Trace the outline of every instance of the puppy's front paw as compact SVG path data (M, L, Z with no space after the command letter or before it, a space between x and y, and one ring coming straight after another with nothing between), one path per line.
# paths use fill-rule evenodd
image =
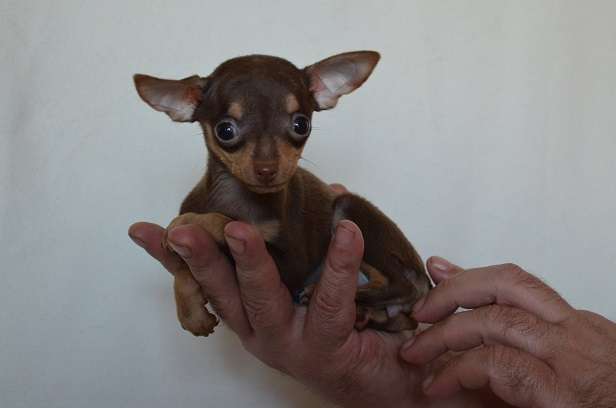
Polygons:
M202 336L206 337L214 332L214 328L218 325L219 321L213 314L208 311L204 304L202 308L190 310L188 314L184 314L180 311L178 311L180 323L183 329L189 331L195 336Z
M211 313L206 307L207 301L199 285L194 279L188 270L184 270L177 274L175 279L174 286L177 310L177 315L182 327L196 336L207 336L213 332L215 327L219 322L216 316Z
M213 213L201 214L189 212L180 215L172 220L166 230L161 243L163 247L173 252L172 248L168 245L168 232L177 227L183 225L187 225L191 224L198 225L211 234L215 241L220 245L224 245L224 228L231 220L230 218L218 213Z

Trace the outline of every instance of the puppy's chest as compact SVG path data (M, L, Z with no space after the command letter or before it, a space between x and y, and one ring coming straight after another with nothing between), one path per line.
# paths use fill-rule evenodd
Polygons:
M283 281L293 294L303 288L307 279L321 264L326 252L329 238L326 228L321 228L308 222L304 219L295 222L281 223L277 236L267 243L268 250L276 262Z
M331 213L328 206L319 205L315 207L309 207L291 208L280 226L279 233L275 240L268 244L268 248L277 263L283 280L292 293L303 288L308 277L312 275L321 265L325 256L331 237Z
M206 205L205 212L216 212L221 213L233 219L255 224L268 221L272 221L277 218L273 211L257 199L251 194L247 193L240 187L233 183L222 183L217 185L209 193L206 200Z
M209 191L205 212L218 212L236 220L247 222L257 227L265 239L269 251L278 266L282 279L292 292L302 289L305 281L320 265L326 252L330 240L332 213L330 200L316 199L312 195L295 193L281 205L277 205L252 194L230 183L219 185Z

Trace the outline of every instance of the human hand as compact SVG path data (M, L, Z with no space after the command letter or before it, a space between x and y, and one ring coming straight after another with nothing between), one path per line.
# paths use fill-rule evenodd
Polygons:
M129 235L172 274L186 262L218 315L240 338L245 348L266 364L288 374L312 388L330 400L346 406L360 407L431 406L422 394L420 385L429 367L413 367L400 360L398 352L405 339L404 335L365 330L361 332L354 330L355 316L355 294L359 267L362 258L363 238L357 226L349 221L341 221L337 227L326 258L325 267L308 308L294 305L287 289L281 281L275 263L267 252L262 238L256 229L249 225L237 222L229 223L225 230L226 239L235 262L235 270L207 232L195 225L184 225L172 229L168 236L172 246L185 248L176 252L186 254L183 258L161 247L160 243L165 230L155 224L137 223L130 227ZM474 397L458 393L449 403L467 403ZM332 187L336 193L345 192L344 187L337 185Z
M392 406L407 405L422 398L419 387L423 370L407 365L398 358L398 350L404 339L401 335L392 335L369 330L358 332L354 330L355 314L354 296L363 247L363 239L357 226L349 221L342 221L336 228L322 275L308 308L295 306L286 287L280 280L278 271L257 230L249 225L237 222L230 223L225 230L227 241L236 264L235 271L208 234L198 226L188 225L178 227L168 232L171 245L188 248L191 255L184 258L218 315L240 338L245 348L266 364L288 374L314 389L332 401L349 406ZM180 266L181 259L161 247L160 243L164 230L153 224L139 223L131 226L130 235L172 273Z
M401 351L402 358L414 365L424 365L451 351L462 351L462 354L450 360L432 378L428 377L424 384L424 393L430 397L443 397L450 396L461 390L478 390L487 387L505 402L520 407L616 407L616 324L592 312L575 310L552 289L535 277L514 265L504 265L464 270L439 258L433 258L428 264L429 270L454 275L441 283L416 305L414 317L419 321L436 324L409 341ZM453 314L459 306L471 310Z

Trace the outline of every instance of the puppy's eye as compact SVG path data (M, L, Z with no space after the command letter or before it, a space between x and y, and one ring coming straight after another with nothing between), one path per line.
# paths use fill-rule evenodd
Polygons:
M230 120L223 120L216 125L215 129L215 133L218 140L227 145L235 143L239 138L239 131L234 121Z
M292 120L292 132L294 136L301 138L308 136L311 130L311 126L310 119L306 115L299 113L294 113Z

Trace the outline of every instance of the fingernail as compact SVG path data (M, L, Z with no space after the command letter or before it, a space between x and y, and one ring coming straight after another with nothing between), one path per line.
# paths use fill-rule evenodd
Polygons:
M344 219L343 221L339 222L336 228L335 234L334 241L337 246L343 247L347 247L353 241L355 233L345 225Z
M145 242L133 235L129 234L129 236L133 242L134 242L139 246L143 248L147 247L146 246Z
M413 308L413 314L415 314L419 312L422 308L425 303L426 299L426 296L424 296L418 301L416 303Z
M432 383L434 379L434 375L432 374L431 374L423 381L422 386L422 387L424 391L428 389Z
M245 246L245 241L242 240L238 238L233 237L229 235L225 235L225 238L228 245L233 253L240 255L244 253L246 245Z
M451 269L452 265L451 263L443 258L437 256L433 256L431 260L431 267L440 271L445 272L449 271Z
M171 241L167 241L173 250L177 253L183 258L190 258L191 256L191 251L189 248L176 244Z

